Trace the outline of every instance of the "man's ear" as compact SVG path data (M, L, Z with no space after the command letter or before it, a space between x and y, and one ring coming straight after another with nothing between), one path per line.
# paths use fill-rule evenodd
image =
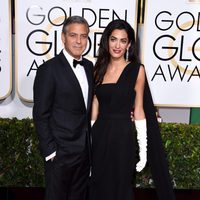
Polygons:
M61 35L61 39L64 45L65 43L65 35L62 31Z

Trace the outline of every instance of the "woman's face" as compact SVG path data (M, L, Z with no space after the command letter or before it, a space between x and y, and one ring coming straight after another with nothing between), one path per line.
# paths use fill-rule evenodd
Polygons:
M128 36L127 32L123 29L122 30L118 29L115 29L111 34L109 38L108 47L109 45L109 52L112 58L118 59L123 57L124 59L124 54L125 54L127 49L128 49L130 45L129 43Z

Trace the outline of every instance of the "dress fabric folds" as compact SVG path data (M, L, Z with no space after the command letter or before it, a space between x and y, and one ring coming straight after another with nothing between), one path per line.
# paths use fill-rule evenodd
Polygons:
M130 113L134 105L135 97L135 91L134 89L141 64L131 62L125 67L116 83L101 84L97 86L95 91L99 104L99 112L98 117L92 128L92 173L90 183L90 200L134 200L133 186L132 181L135 172L136 158L136 134L133 123L130 117ZM150 166L157 191L160 200L173 200L174 198L165 155L163 148L153 103L147 80L146 79L144 94L144 108L147 121L148 136L148 162Z

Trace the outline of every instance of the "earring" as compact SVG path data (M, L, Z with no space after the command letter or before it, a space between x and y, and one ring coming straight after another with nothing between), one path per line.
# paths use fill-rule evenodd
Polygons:
M129 49L127 49L126 54L126 60L128 63L129 59Z

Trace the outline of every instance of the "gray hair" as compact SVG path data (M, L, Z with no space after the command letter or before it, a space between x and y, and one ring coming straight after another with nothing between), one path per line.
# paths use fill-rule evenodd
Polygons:
M89 32L89 25L87 21L85 20L86 19L80 16L72 16L70 17L69 17L65 20L63 24L62 33L66 34L64 33L66 33L66 28L68 25L76 23L85 25L88 29L88 34Z

